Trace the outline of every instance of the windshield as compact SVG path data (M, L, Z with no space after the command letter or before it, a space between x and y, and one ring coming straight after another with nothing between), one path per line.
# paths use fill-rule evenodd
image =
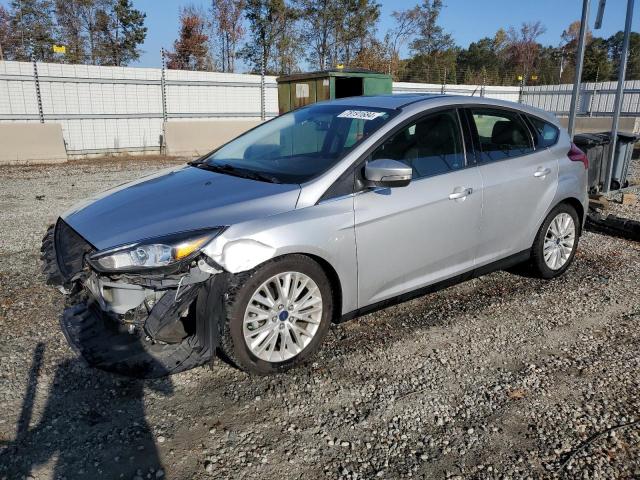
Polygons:
M282 183L303 183L317 176L334 165L365 138L377 130L395 114L394 110L366 107L324 104L306 107L287 113L252 130L225 145L207 157L201 165L211 167L230 174L252 174L252 178Z

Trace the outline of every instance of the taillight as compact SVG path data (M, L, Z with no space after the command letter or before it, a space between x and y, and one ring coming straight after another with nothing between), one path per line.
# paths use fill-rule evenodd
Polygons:
M588 169L589 163L586 154L573 143L571 143L571 148L567 154L568 158L572 161L578 161L583 163L585 169Z

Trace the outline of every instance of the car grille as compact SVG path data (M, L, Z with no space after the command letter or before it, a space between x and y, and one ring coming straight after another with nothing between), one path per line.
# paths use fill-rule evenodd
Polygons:
M96 250L92 245L85 240L66 223L60 218L55 226L55 242L56 256L59 268L65 280L68 281L75 275L83 269L85 255L95 252Z

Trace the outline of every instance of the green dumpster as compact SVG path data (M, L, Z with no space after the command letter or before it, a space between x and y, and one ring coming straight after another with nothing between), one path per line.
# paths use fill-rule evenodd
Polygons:
M279 114L319 101L355 96L386 94L392 93L392 76L366 70L352 69L347 70L337 69L323 71L295 74L277 77L278 89L278 96Z

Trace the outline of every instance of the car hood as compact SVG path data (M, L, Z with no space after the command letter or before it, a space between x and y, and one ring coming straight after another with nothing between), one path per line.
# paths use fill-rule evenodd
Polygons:
M137 241L183 231L228 225L289 211L295 208L300 190L300 185L268 183L209 171L189 166L166 170L120 186L83 202L63 214L64 221L99 250Z

